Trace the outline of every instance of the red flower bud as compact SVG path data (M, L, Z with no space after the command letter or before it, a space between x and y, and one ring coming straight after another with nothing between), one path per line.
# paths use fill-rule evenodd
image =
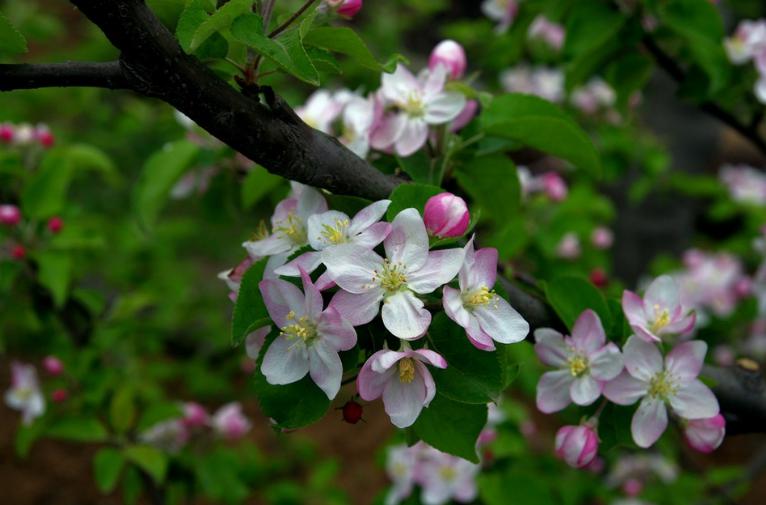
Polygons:
M53 355L49 355L43 359L43 367L47 373L53 376L57 376L64 372L64 366L60 359Z
M26 249L23 245L17 244L11 249L11 256L13 259L21 261L22 260L26 257L26 253L27 253Z
M67 400L69 395L67 390L63 389L56 389L58 390L54 390L51 394L51 398L53 402L57 403L61 403Z
M353 400L349 400L342 408L343 420L348 423L353 424L357 424L361 419L362 421L363 408L360 404Z
M600 268L594 268L590 273L590 281L596 286L600 288L605 287L608 283L608 277L604 270Z
M52 234L58 234L62 229L64 224L62 218L58 216L53 216L55 217L50 218L47 224L47 227Z
M17 225L21 220L21 211L16 205L5 204L0 206L0 224L11 226Z

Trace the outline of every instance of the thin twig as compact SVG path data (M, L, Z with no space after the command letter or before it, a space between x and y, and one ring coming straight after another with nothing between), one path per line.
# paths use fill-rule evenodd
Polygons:
M296 20L309 8L318 0L307 0L294 14L283 23L274 30L268 35L270 38L274 38L285 30Z

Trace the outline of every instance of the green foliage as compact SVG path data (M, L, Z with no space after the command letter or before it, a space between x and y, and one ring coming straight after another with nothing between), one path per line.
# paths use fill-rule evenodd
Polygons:
M133 463L150 476L156 483L161 484L165 479L168 462L167 456L161 451L154 447L146 445L128 445L121 451L125 459Z
M400 55L396 55L384 63L379 63L362 39L352 29L345 27L324 27L314 29L307 33L304 39L305 44L347 56L357 65L378 72L392 72L399 61L407 61Z
M196 29L188 45L188 49L192 52L198 48L210 37L214 34L219 33L229 28L236 18L251 11L253 0L230 0L210 16L205 19Z
M111 493L117 485L121 471L125 463L125 459L120 451L116 449L107 447L99 450L95 455L93 461L93 470L96 483L100 491L105 494Z
M24 36L15 28L4 14L0 11L0 57L9 55L13 55L27 52L27 42Z
M72 257L62 252L40 252L36 257L39 268L38 279L41 285L47 288L52 295L54 303L57 308L61 308L66 301L68 290L72 275L73 264Z
M576 320L585 309L592 309L598 314L606 331L611 327L612 321L610 312L603 294L589 282L585 279L573 276L557 277L546 284L546 298L558 315L570 330Z
M65 417L58 420L46 429L46 435L52 438L81 442L102 442L107 439L108 433L103 424L97 419L90 417L84 417L75 416L71 417Z
M412 428L413 432L422 440L432 446L444 452L458 456L478 464L479 460L476 450L476 444L479 434L486 424L487 418L487 409L486 405L467 404L454 401L441 394L437 389L437 394L428 407L423 410Z
M506 94L494 98L482 115L481 121L484 132L498 137L511 139L529 147L537 149L571 162L576 168L581 169L597 177L602 173L598 154L586 133L568 116L553 104L537 97L520 94Z
M444 191L441 188L429 185L412 183L414 184L401 184L394 189L390 196L391 203L387 211L387 220L393 220L398 213L408 208L415 208L422 214L425 204L429 198Z
M519 209L521 192L518 175L514 163L503 155L496 154L487 156L476 157L460 167L456 174L458 182L474 200L476 208L481 208L483 215L499 223L506 223L515 217Z
M231 340L233 346L239 345L249 333L260 327L271 324L259 287L268 259L263 259L250 267L242 278L241 284L233 314Z

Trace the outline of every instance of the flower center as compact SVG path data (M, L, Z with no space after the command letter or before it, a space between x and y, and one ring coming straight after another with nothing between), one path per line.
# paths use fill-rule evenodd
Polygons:
M407 280L405 269L403 264L399 263L392 263L389 259L385 259L381 271L375 271L373 275L373 282L376 282L390 295L400 291L402 287L406 286Z
M462 296L464 304L467 308L472 308L490 303L494 298L495 294L494 290L491 290L485 286L479 288L466 293Z
M296 318L295 312L291 311L286 316L287 320L292 322L281 328L281 333L285 335L288 339L298 339L307 344L314 340L317 336L317 329L315 324L306 316L303 316Z
M261 219L256 230L252 235L251 238L252 241L258 241L267 238L269 234L268 228L265 222Z
M419 93L412 92L408 97L406 102L402 106L403 110L411 117L422 117L425 113L425 105Z
M399 378L400 382L409 384L414 380L415 374L415 366L414 361L410 358L404 358L399 360L398 364Z
M449 482L454 481L457 476L457 471L451 466L442 466L439 470L440 475L443 480Z
M570 373L573 377L579 377L583 375L587 372L589 365L588 360L584 355L576 354L569 358L568 361Z
M307 236L305 228L302 222L294 213L290 213L284 221L274 228L274 232L280 232L287 236L294 244L304 244L307 240Z
M334 225L323 224L321 235L330 244L340 244L346 242L347 240L346 232L350 224L349 219L336 219Z
M32 397L34 392L32 388L27 387L24 387L16 389L16 395L22 402L26 402L27 401Z
M395 463L393 466L393 473L396 477L403 478L409 473L407 465L406 465L402 463Z
M655 315L655 319L650 327L650 331L653 333L660 331L670 323L670 315L667 309L661 309L659 305L655 304L654 307Z
M676 393L677 387L671 375L667 371L663 371L656 374L650 379L648 393L652 397L659 398L665 401L672 395Z

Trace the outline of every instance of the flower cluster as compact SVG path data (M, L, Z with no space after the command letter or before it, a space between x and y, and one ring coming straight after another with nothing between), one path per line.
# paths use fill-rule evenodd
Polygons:
M559 69L551 67L541 66L536 66L532 67L522 64L502 72L500 76L500 84L505 91L517 93L522 93L534 95L554 103L560 103L564 101L565 97L565 80L563 72Z
M279 333L264 352L260 370L271 385L293 384L308 374L330 400L338 394L344 370L338 353L354 348L357 342L356 327L368 324L380 314L383 327L400 342L400 349L379 348L368 358L358 374L357 387L360 397L368 402L381 397L393 424L402 428L412 425L435 396L435 384L428 367L447 368L445 358L422 345L432 317L424 302L441 292L443 308L448 317L465 329L468 340L479 349L493 351L496 343L509 344L525 339L530 326L494 289L497 272L497 250L490 248L475 249L472 237L465 246L431 250L431 242L446 237L457 239L466 233L470 219L465 201L447 192L431 197L424 206L425 220L416 208L402 209L390 223L382 220L392 202L385 200L374 202L352 216L329 208L323 194L312 188L293 183L292 193L276 206L270 230L243 244L250 258L222 276L236 297L240 280L253 261L268 258L260 290L269 314ZM247 337L248 356L256 358L264 345L271 327L260 328ZM300 278L302 289L288 279Z
M519 5L517 0L484 0L481 6L482 12L489 18L498 23L496 29L498 33L503 33L512 25L518 12Z
M55 143L55 137L47 125L43 124L34 125L26 124L15 125L7 122L5 123L0 123L0 145L7 145L23 147L38 145L44 148L51 148Z
M7 406L22 413L22 423L29 424L44 414L46 406L45 398L40 387L36 370L33 365L16 362L11 363L11 386L5 395L5 401Z
M582 406L591 405L601 396L618 405L631 405L641 400L631 422L632 437L638 446L645 448L652 446L666 429L668 422L668 408L677 419L690 446L707 453L720 445L725 431L716 396L697 378L704 362L707 346L703 341L686 341L675 346L664 358L658 346L666 337L690 332L694 328L695 314L682 305L680 291L675 281L670 276L661 276L651 283L643 298L629 291L624 292L622 303L623 311L635 335L629 337L621 352L614 343L608 342L598 314L590 310L584 311L573 325L571 337L566 337L553 329L543 328L535 331L537 355L543 363L557 369L542 375L537 388L537 407L544 413L557 412L572 403ZM580 426L565 426L556 436L556 452L571 465L580 468L588 465L596 455L598 443L597 433L599 410Z
M568 194L568 187L566 182L558 172L550 171L534 176L526 166L519 166L517 170L522 194L525 198L537 193L546 195L551 201L558 202L564 200Z
M206 436L206 429L210 429L217 436L225 440L234 441L242 438L251 428L251 423L242 411L241 405L235 401L221 407L211 416L202 405L194 402L187 402L182 405L182 415L176 418L172 418L153 425L138 435L139 439L143 442L172 453L178 452L196 437Z
M454 501L460 503L470 503L477 497L476 477L480 469L480 465L472 463L460 458L446 454L422 442L412 446L400 445L390 447L387 452L386 471L393 484L386 498L385 505L394 505L409 497L417 484L422 489L421 500L425 505L439 505Z
M38 223L31 221L26 223L21 210L17 205L6 203L0 205L0 237L6 233L10 234L11 239L4 244L0 245L0 258L6 256L13 260L20 261L24 260L27 256L27 242L34 238L34 234L38 233L42 236L43 234L56 235L62 231L64 227L64 220L59 216L53 216L46 221L44 229L38 229Z
M755 85L754 92L758 100L762 103L766 103L766 20L761 19L756 21L746 20L740 22L733 36L727 38L723 43L730 61L737 65L741 65L753 61L759 77Z
M463 78L467 64L465 53L461 46L454 41L448 40L437 45L429 59L429 67L415 76L403 65L399 64L393 74L383 74L381 89L366 96L347 90L332 92L322 89L311 95L305 104L295 109L296 113L309 125L326 133L336 135L341 142L360 157L366 157L371 149L407 157L422 148L435 128L443 126L456 130L467 124L476 112L477 103L467 102L464 94L446 89L447 81Z
M565 37L565 31L563 26L557 23L553 22L543 15L538 15L533 21L528 30L527 35L529 39L542 41L556 51L560 50L563 45Z
M732 199L738 202L748 204L759 206L766 206L766 175L750 166L744 165L724 165L720 171L720 179L728 189Z

